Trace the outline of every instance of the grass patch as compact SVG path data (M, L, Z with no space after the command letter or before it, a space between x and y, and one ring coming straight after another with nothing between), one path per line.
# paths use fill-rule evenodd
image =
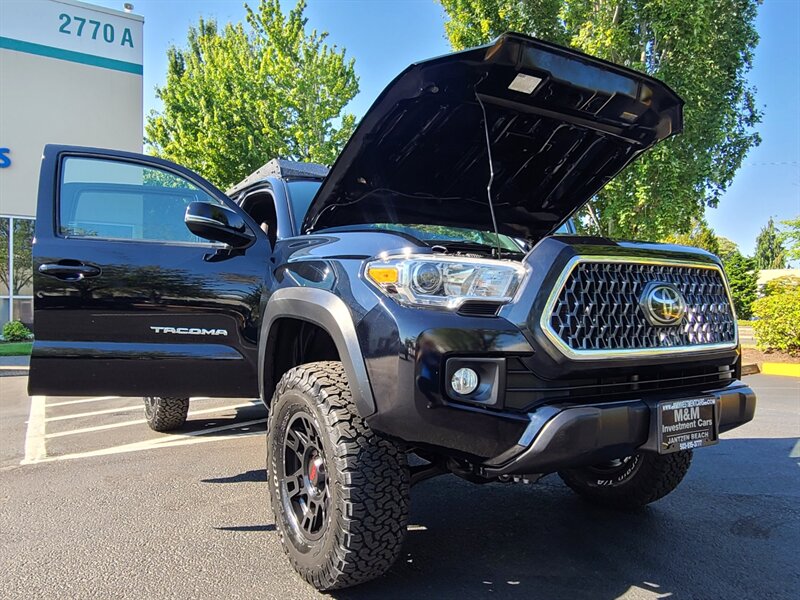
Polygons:
M0 356L19 356L30 355L33 342L0 342Z

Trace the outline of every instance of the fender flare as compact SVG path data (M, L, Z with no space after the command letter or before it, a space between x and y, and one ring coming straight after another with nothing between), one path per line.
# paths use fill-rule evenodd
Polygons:
M267 341L274 322L281 318L291 318L306 321L321 327L331 336L336 347L347 376L353 398L360 415L366 417L375 413L376 407L365 364L350 311L341 298L328 291L316 288L283 288L273 293L268 300L261 324L258 355L259 359L258 377L259 391L262 400L266 405L269 399L265 398L265 368L267 356Z

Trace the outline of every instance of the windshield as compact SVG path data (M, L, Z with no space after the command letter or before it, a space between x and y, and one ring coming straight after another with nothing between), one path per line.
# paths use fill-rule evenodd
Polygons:
M576 228L573 219L570 218L559 227L552 235L572 235L576 234Z
M512 238L506 235L464 228L446 226L417 224L375 223L377 224L359 225L359 228L374 228L404 233L429 244L434 245L438 242L458 242L470 244L478 244L490 247L499 247L503 250L515 252L522 252L522 246Z
M289 192L289 203L295 228L298 233L311 202L319 188L322 181L314 180L295 180L286 182Z
M417 224L378 223L357 225L359 229L381 229L404 233L422 241L434 245L438 242L457 242L483 245L513 252L521 252L526 250L527 245L525 241L502 234L465 228L435 225ZM317 180L295 180L286 182L289 192L289 202L295 227L299 231L309 207L322 182ZM573 222L568 219L554 234L573 234L575 230ZM352 226L325 228L331 230L351 230Z

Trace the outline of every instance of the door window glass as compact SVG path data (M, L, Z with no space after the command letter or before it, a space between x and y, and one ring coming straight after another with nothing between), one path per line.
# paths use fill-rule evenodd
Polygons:
M118 161L73 157L69 157L64 161L60 193L59 218L59 232L63 236L129 240L210 244L189 231L184 222L185 209L192 202L198 201L221 204L217 199L179 175L153 167Z

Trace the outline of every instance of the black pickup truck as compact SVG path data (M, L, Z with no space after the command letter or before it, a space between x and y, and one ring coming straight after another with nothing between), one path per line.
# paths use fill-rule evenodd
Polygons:
M557 472L574 491L597 504L629 508L643 506L673 491L688 470L693 450L719 442L719 434L753 419L756 399L741 381L737 324L724 272L716 256L691 248L580 237L569 229L570 217L636 156L682 129L682 100L665 85L640 73L517 34L505 34L490 45L414 64L401 73L375 101L332 168L276 161L225 194L181 166L148 156L100 149L47 145L43 156L35 244L35 340L30 369L30 394L144 396L147 420L158 431L182 426L191 396L260 397L269 410L267 438L268 484L276 525L292 565L319 590L351 586L383 574L398 557L406 528L411 485L439 474L451 473L476 483L531 480Z

